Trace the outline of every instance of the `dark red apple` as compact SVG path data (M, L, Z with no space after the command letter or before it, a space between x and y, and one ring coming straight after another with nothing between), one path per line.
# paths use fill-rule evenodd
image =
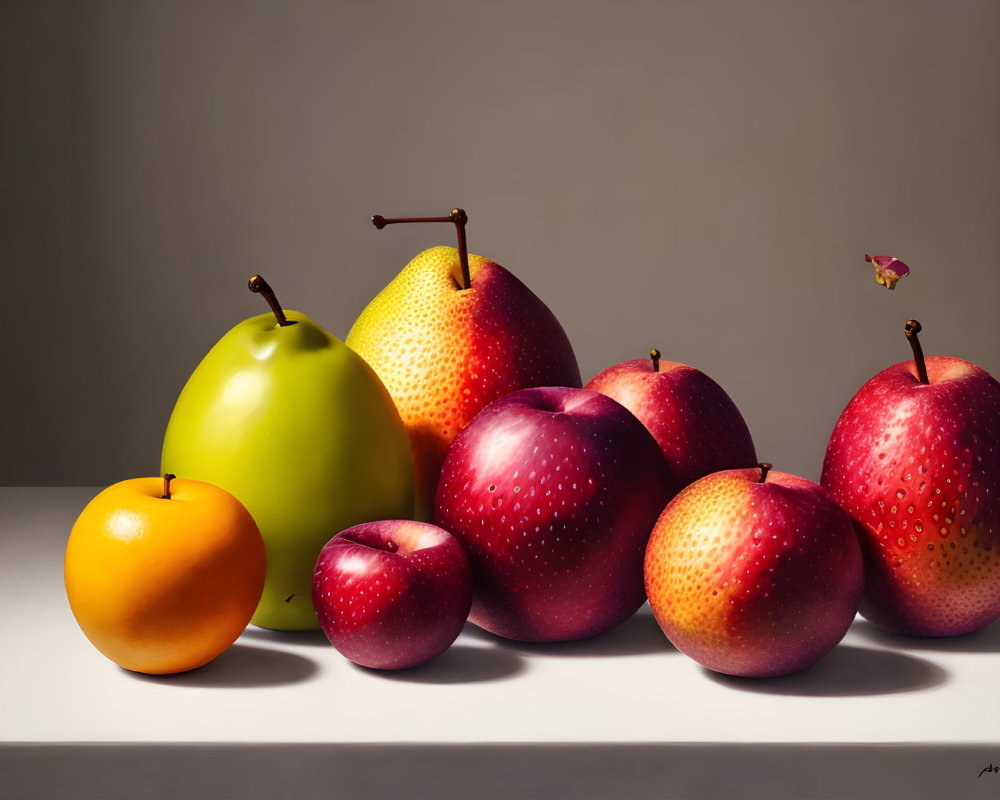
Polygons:
M313 600L322 629L335 648L349 660L362 666L385 670L403 669L424 664L444 652L457 638L467 618L472 598L471 575L467 558L459 542L447 532L430 524L405 520L386 520L366 523L348 529L334 536L319 553L313 580Z
M467 552L473 572L474 600L469 620L492 633L521 641L550 642L583 638L609 630L631 616L645 600L642 573L644 547L657 516L676 491L663 456L651 435L627 409L604 395L583 389L547 387L517 391L488 405L460 432L445 458L436 499L435 522L458 538Z
M863 585L862 556L848 515L817 483L781 472L769 472L769 463L758 468L721 471L708 476L687 487L665 508L651 535L645 557L646 586L654 616L672 644L710 670L747 677L774 677L799 671L815 663L842 639L856 615Z
M924 358L916 336L920 324L911 319L905 328L914 350L914 359L887 368L868 381L851 400L837 422L827 448L821 482L852 516L865 558L867 587L860 612L874 624L898 633L929 636L955 635L973 631L1000 617L1000 383L978 366L957 358L938 356Z
M615 399L631 411L649 430L660 446L679 485L685 486L710 473L726 469L752 467L757 463L755 448L747 425L738 408L722 387L703 372L684 364L660 360L660 351L652 350L650 359L629 360L610 367L593 378L585 387Z

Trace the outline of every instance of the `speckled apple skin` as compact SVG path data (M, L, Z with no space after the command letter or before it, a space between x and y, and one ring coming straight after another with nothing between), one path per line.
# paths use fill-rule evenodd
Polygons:
M699 663L716 672L745 677L772 677L799 672L815 663L842 639L856 614L863 587L863 565L859 546L848 516L819 485L799 477L773 471L760 483L760 468L720 471L695 482L676 495L657 521L646 549L644 567L646 587L653 615L672 644Z
M860 606L863 617L892 632L925 636L946 636L972 632L1000 617L1000 384L981 368L958 358L934 356L925 359L930 384L920 384L913 361L895 364L868 381L848 404L835 426L826 452L821 482L853 517L865 558L867 590Z
M685 486L710 473L727 469L754 467L757 463L755 448L748 426L736 405L721 386L700 370L677 362L659 361L659 371L654 371L651 359L636 359L623 362L604 370L587 383L586 388L606 394L628 408L648 429L661 447L676 481Z
M386 671L420 666L444 652L456 640L466 621L472 598L471 574L465 553L457 540L445 531L425 523L401 520L384 520L354 526L333 537L319 553L313 580L313 599L320 625L333 646L349 660L362 666Z
M458 435L445 461L437 494L435 522L454 534L466 549L473 572L474 598L470 620L488 631L510 639L535 642L557 642L593 636L615 627L634 613L645 600L642 572L643 552L654 521L676 490L656 441L629 411L606 396L586 390L549 387L519 391L489 405Z
M470 288L460 291L455 277L460 274L458 251L450 247L436 247L418 254L360 315L345 341L372 366L392 396L409 436L414 456L418 519L430 520L439 472L446 453L457 433L487 404L511 392L535 386L581 386L581 375L571 344L559 322L545 304L507 269L481 256L469 254Z

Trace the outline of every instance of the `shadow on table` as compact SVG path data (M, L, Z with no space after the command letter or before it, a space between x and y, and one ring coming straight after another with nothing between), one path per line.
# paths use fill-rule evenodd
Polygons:
M318 629L312 630L285 631L262 628L249 624L240 637L244 639L255 640L274 644L317 647L330 648L331 644L322 630Z
M663 653L668 654L678 652L662 632L647 606L617 627L603 634L585 639L566 642L548 643L533 643L508 640L490 633L472 624L466 625L462 636L488 643L505 650L534 655L579 657L614 657Z
M202 667L188 672L166 675L149 675L122 670L135 678L149 682L186 687L223 688L248 688L294 684L303 682L313 677L318 669L316 663L304 657L284 651L235 643L215 659Z
M493 646L487 647L463 645L460 639L443 654L425 665L406 670L370 670L360 666L355 668L377 676L402 682L447 684L470 683L499 680L514 676L524 669L523 660L515 653ZM242 635L242 640L254 640L271 644L316 647L332 650L332 646L322 630L298 631L280 631L249 626ZM467 632L475 626L467 623L463 631Z
M373 670L363 667L357 669L381 678L402 682L433 684L453 684L495 681L513 677L525 669L525 661L516 654L497 647L470 646L456 643L441 655L424 665L405 670Z
M928 651L954 653L1000 653L1000 622L995 622L978 631L958 636L948 637L925 637L909 636L888 632L863 619L858 619L853 623L852 632L872 643L895 649Z
M900 693L927 690L945 683L949 677L947 672L938 666L922 659L896 652L856 647L840 644L815 665L799 673L777 678L744 678L719 674L703 668L704 673L715 682L728 687L745 691L777 695L835 697L864 696Z

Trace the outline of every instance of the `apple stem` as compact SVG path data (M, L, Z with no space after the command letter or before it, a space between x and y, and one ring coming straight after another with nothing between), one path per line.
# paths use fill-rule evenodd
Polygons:
M251 292L261 294L267 302L278 322L279 326L286 326L290 324L285 315L283 310L280 305L273 290L263 277L259 275L254 275L249 280L249 288Z
M764 483L769 472L772 468L773 464L766 462L760 462L757 467L760 468L761 472L759 483Z
M177 477L169 472L163 475L163 492L160 499L171 499L170 486L170 482Z
M462 274L460 289L466 289L470 287L471 283L465 227L468 221L467 213L462 208L454 208L448 216L438 217L386 218L380 215L373 215L371 219L374 226L379 230L383 229L386 225L398 223L451 222L455 224L457 233L459 256Z
M921 384L929 384L924 355L917 335L922 329L921 324L916 319L910 319L905 323L904 331L912 350L918 373L918 377Z
M650 351L650 355L652 362L653 372L659 372L659 363L661 356L660 350L654 348Z

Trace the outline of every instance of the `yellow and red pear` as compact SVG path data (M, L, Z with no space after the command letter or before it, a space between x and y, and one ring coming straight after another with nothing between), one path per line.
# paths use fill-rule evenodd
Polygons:
M416 519L430 519L439 475L447 450L459 431L487 404L516 390L541 386L581 387L581 375L571 344L560 323L544 303L513 274L492 260L466 252L464 230L465 212L456 208L449 217L391 220L372 218L377 228L396 221L454 221L459 233L459 247L435 247L418 254L367 306L349 332L345 342L372 366L392 396L408 433L413 452L416 484Z

